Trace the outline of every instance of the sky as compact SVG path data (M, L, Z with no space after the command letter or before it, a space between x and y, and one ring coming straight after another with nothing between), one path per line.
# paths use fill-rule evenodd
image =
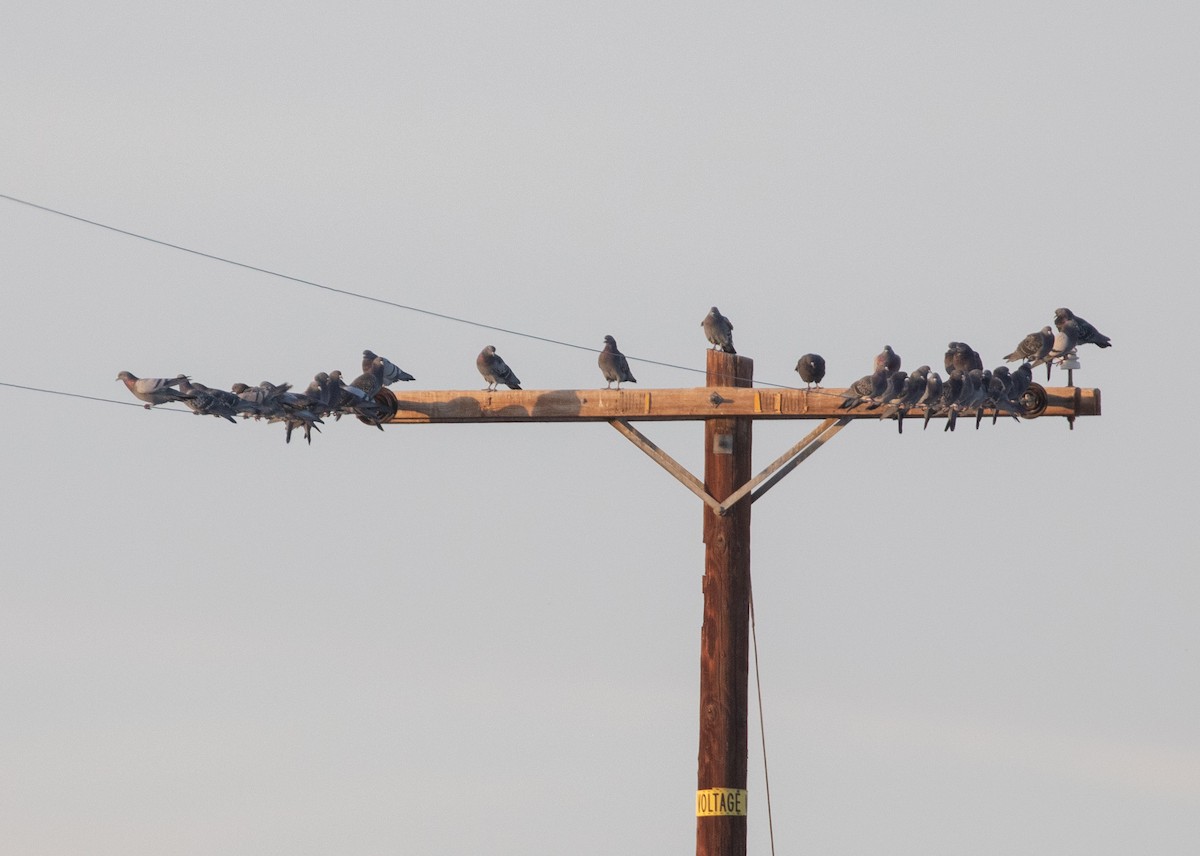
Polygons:
M1189 3L342 3L43 3L7 8L0 34L0 398L8 413L0 446L0 841L17 854L585 854L694 852L703 504L606 424L392 426L381 432L349 420L328 424L310 445L284 442L282 427L138 409L115 374L305 385L317 371L355 372L364 347L393 359L424 389L481 389L473 357L493 343L530 389L598 388L594 352L614 334L644 389L703 385L704 357L700 319L718 304L761 383L796 385L799 354L823 353L831 386L848 386L887 343L911 366L938 363L949 340L969 341L990 367L1066 305L1113 338L1112 349L1083 348L1076 383L1103 390L1102 417L927 431L856 421L753 506L752 574L774 841L780 854L1194 854L1200 846L1200 595L1195 396L1173 384L1193 359L1200 199L1197 8ZM757 709L751 694L749 852L771 852ZM694 473L702 471L702 425L643 423L640 429ZM756 423L756 472L810 430L807 422ZM156 244L25 203L155 239Z

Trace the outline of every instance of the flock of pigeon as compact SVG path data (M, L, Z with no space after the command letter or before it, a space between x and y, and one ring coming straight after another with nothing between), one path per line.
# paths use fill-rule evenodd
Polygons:
M927 364L908 373L900 369L901 358L888 344L875 358L872 373L857 380L847 390L839 409L850 409L865 403L867 411L881 408L880 418L896 418L899 432L903 431L903 419L911 409L919 408L924 414L924 429L934 415L946 415L945 431L954 431L960 413L974 410L977 430L987 409L992 410L993 425L1002 413L1017 420L1024 411L1023 399L1032 384L1033 368L1045 364L1048 378L1054 362L1063 363L1082 344L1093 344L1101 348L1111 347L1111 340L1068 308L1055 309L1054 322L1057 332L1052 331L1049 325L1023 338L1014 351L1005 357L1006 362L1022 362L1016 370L1010 370L1006 364L991 370L985 369L980 355L965 342L950 342L944 356L945 380ZM824 375L824 360L817 354L806 354L797 363L796 370L809 387L818 387Z
M1110 348L1110 339L1066 307L1055 310L1055 333L1049 325L1025 337L1005 361L1023 363L1015 372L1004 366L985 371L979 354L963 342L951 342L944 359L946 380L926 364L909 373L900 369L901 359L889 345L875 358L873 371L847 388L841 408L848 409L864 404L868 410L881 409L880 418L895 417L902 433L904 416L913 408L923 411L925 428L933 415L947 415L946 430L954 430L958 414L969 409L975 411L977 429L987 408L993 409L993 424L1002 412L1017 420L1022 411L1021 400L1032 382L1032 368L1045 364L1048 376L1052 363L1064 361L1081 343ZM306 442L311 443L311 432L329 416L352 415L381 429L388 415L375 397L382 387L416 378L370 350L363 350L362 374L347 384L339 371L319 372L303 393L293 392L290 384L261 383L254 387L238 382L228 391L205 386L182 374L172 378L139 378L125 370L116 376L146 408L180 401L198 415L208 415L234 422L241 418L285 423L287 443L296 427L302 428ZM490 344L477 356L476 365L490 392L502 384L511 389L521 390L520 380ZM637 382L611 334L606 336L597 362L608 386ZM714 305L701 324L708 342L726 353L736 354L732 338L733 324ZM810 352L799 359L795 369L809 389L818 388L825 375L825 359Z

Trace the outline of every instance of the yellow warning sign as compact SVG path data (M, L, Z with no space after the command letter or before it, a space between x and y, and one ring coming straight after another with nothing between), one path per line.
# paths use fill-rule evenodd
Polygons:
M696 791L696 817L715 816L746 816L747 791L743 789L721 788L711 788Z

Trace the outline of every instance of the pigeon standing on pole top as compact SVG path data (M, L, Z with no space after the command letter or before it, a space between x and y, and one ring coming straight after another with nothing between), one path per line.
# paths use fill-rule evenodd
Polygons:
M712 306L709 313L701 323L707 339L713 345L714 349L718 348L727 353L736 354L732 340L732 334L733 326L729 319L721 314L716 306Z
M826 372L826 364L823 357L814 353L809 353L802 356L798 361L795 370L806 384L809 390L815 386L818 390Z
M619 390L621 382L638 383L632 374L626 358L618 349L614 337L607 334L604 338L605 345L598 358L598 364L603 375L608 383L606 388L611 388L611 384L615 381Z
M486 391L495 391L501 382L511 389L521 390L520 381L512 370L496 352L495 346L489 345L482 350L475 361L479 371L488 384Z
M1055 327L1061 331L1067 322L1074 321L1078 326L1077 344L1093 344L1100 348L1106 348L1111 347L1111 340L1084 319L1074 314L1070 309L1063 307L1055 310Z
M121 380L134 396L146 404L142 405L148 410L157 405L177 401L185 401L193 397L172 387L178 386L184 375L169 379L159 378L139 378L127 371L120 371L115 380Z

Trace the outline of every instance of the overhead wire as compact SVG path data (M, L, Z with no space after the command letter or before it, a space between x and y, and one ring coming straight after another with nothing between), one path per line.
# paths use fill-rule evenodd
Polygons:
M401 303L372 295L332 286L179 244L129 230L0 192L1 199L108 231L214 261L285 280L297 284L344 296L371 302L444 320L564 347L598 353L599 349L562 340L486 323L462 317ZM707 370L658 360L626 354L628 360L688 372L705 374ZM755 385L782 388L795 388L790 385L757 380Z

